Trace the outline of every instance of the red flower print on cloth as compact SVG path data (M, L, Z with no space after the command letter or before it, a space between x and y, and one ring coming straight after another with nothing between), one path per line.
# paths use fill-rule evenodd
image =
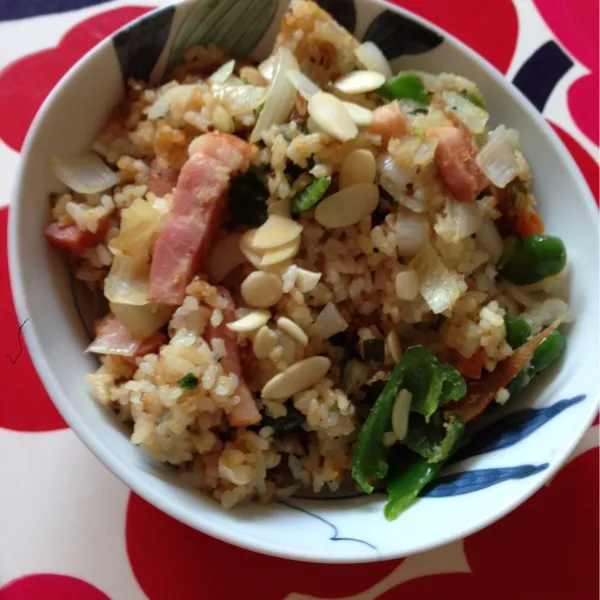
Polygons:
M292 592L313 595L323 598L340 598L356 594L374 585L399 565L400 560L354 565L334 565L312 564L270 557L244 550L195 531L162 513L132 493L129 502L126 521L126 535L127 549L133 572L146 595L152 600L195 600L203 598L282 600Z
M0 588L0 600L111 600L108 596L90 584L74 577L54 574L37 574L26 576L10 582L5 586Z
M534 0L539 11L551 30L568 52L592 72L582 77L572 84L568 91L568 102L573 118L583 133L597 145L599 141L599 95L600 77L598 45L599 35L599 0L578 0L574 2L570 0Z
M11 115L10 119L0 119L0 139L16 151L20 151L25 136L33 118L49 93L63 76L85 53L115 30L152 9L152 7L123 7L101 13L80 22L67 32L56 47L28 55L10 64L0 72L0 114Z
M52 403L36 373L26 348L19 333L20 324L17 318L10 289L8 262L5 258L0 263L0 331L2 331L2 346L0 356L0 387L2 398L0 402L0 428L31 432L50 431L68 427ZM8 211L5 207L0 212L0 248L6 248Z
M394 0L395 4L412 11L451 33L483 56L501 71L505 73L510 65L516 46L518 34L518 20L516 10L511 0L494 0L488 3L477 0L440 1L406 0Z
M465 540L465 550L471 570L471 574L444 574L410 581L381 596L378 600L396 600L400 598L432 599L442 597L446 600L527 600L540 596L547 600L595 600L599 597L598 576L599 553L597 541L599 522L598 502L599 468L599 450L594 448L574 459L547 485L520 507L496 523Z

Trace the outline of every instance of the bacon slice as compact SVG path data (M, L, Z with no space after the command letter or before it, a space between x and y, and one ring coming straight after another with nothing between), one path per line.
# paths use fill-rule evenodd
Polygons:
M185 296L185 289L197 271L203 268L206 255L215 233L220 227L227 204L227 192L231 177L247 169L251 158L256 151L255 147L234 136L222 134L207 134L196 139L190 146L190 157L183 167L178 179L174 194L172 209L168 219L158 237L152 258L150 273L150 299L167 305L181 305Z
M177 184L179 172L177 170L167 166L163 166L160 158L156 158L151 165L146 184L149 192L154 193L157 197L162 197L170 193L172 193Z
M430 128L427 133L438 140L435 156L435 162L440 176L451 193L459 202L475 202L477 196L487 183L484 174L479 168L475 161L477 150L476 144L468 132L463 129L448 126Z
M261 417L253 397L245 382L241 362L239 350L235 333L229 330L226 325L236 320L234 303L227 289L219 286L218 291L220 297L226 300L227 306L223 310L223 322L217 326L209 326L206 336L209 343L216 338L223 340L227 354L221 361L221 365L226 372L234 374L238 377L238 386L235 393L239 396L240 401L228 415L229 424L233 427L246 427L260 422Z
M404 136L410 134L410 125L406 116L402 110L398 102L393 102L379 107L374 110L374 122L367 128L370 133L382 136L382 148L387 148L390 139Z
M105 236L108 225L108 219L102 219L99 224L96 233L86 230L81 230L75 225L61 226L55 222L51 223L46 227L45 234L47 239L52 246L59 250L66 251L76 256L82 256L86 250L103 241Z

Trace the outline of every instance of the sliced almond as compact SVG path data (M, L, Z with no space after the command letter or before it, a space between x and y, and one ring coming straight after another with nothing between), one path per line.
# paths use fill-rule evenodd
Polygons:
M391 330L386 337L386 344L388 348L391 357L394 363L397 363L402 357L402 350L398 336L397 332L395 330Z
M403 440L406 436L408 429L408 424L412 399L412 395L407 389L401 389L396 398L392 410L391 420L392 422L392 429L398 440Z
M256 271L249 274L242 283L240 289L241 295L248 306L261 309L273 307L283 296L282 282L280 277L273 273L262 271Z
M370 183L361 183L345 188L330 196L317 205L314 215L317 222L326 228L331 229L347 227L354 225L373 212L379 203L379 191L377 185Z
M354 123L358 126L368 126L374 122L374 116L373 111L352 102L342 101Z
M300 236L303 228L299 223L289 218L271 214L265 223L259 227L249 241L252 250L264 251L282 246L291 242Z
M262 397L266 399L285 399L318 383L327 373L331 366L331 360L323 356L314 356L296 363L289 367L284 371L276 375L266 383L261 392Z
M300 238L297 238L289 243L274 249L266 251L263 255L260 264L261 268L277 264L292 258L296 256L300 248Z
M384 75L375 71L360 70L348 73L337 80L333 85L342 92L351 95L368 93L380 88L385 83L386 79Z
M322 275L321 273L311 271L299 268L296 275L295 285L300 292L304 293L308 293L314 290L318 283Z
M358 134L358 128L350 116L347 109L340 100L331 94L324 92L317 92L308 102L308 112L310 116L319 128L324 132L343 142L356 138Z
M341 166L340 175L340 188L346 188L359 183L373 183L376 175L376 161L372 152L366 149L358 149L351 152L346 158Z
M282 331L288 334L292 338L299 343L305 347L308 343L308 337L302 328L289 318L285 317L279 317L276 321L277 327Z
M253 341L253 351L257 359L263 359L267 358L272 350L277 346L278 340L278 336L276 332L270 329L267 325L263 325L256 334Z
M226 327L230 330L236 332L249 332L258 329L267 323L271 316L270 311L260 310L256 310L235 321L227 324Z
M246 232L241 238L239 247L241 252L246 258L255 268L259 268L263 257L262 254L251 249L248 245L245 240L246 235L251 232ZM256 230L252 230L252 235L253 233Z

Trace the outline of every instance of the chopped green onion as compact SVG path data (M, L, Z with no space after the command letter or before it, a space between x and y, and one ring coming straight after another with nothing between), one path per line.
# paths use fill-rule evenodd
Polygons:
M192 373L187 373L177 382L179 387L186 390L191 391L195 390L199 384L199 378Z
M482 109L486 110L486 105L485 101L482 96L464 91L460 92L461 97L462 96L473 104Z
M421 78L415 74L410 72L401 72L386 81L382 87L377 90L378 94L389 100L395 100L403 98L409 98L428 106L430 102L430 97L426 90Z
M293 197L291 202L292 208L292 213L295 215L305 212L313 208L324 196L331 182L331 177L325 177L321 178L316 178Z

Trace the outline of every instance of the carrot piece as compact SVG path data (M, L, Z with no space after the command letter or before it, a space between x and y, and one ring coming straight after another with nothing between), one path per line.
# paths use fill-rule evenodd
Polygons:
M517 233L520 237L524 237L543 234L545 229L544 223L538 213L532 210L528 210L518 215L517 214L515 226Z
M452 404L452 412L458 413L464 423L471 421L482 413L500 389L504 387L526 366L536 348L555 330L560 326L561 320L557 319L554 323L529 340L497 365L496 369L480 380L469 382L466 396Z
M457 352L457 360L455 366L461 373L463 375L469 379L474 380L481 379L483 367L483 361L484 357L482 349L478 348L470 357L466 358L461 354Z

